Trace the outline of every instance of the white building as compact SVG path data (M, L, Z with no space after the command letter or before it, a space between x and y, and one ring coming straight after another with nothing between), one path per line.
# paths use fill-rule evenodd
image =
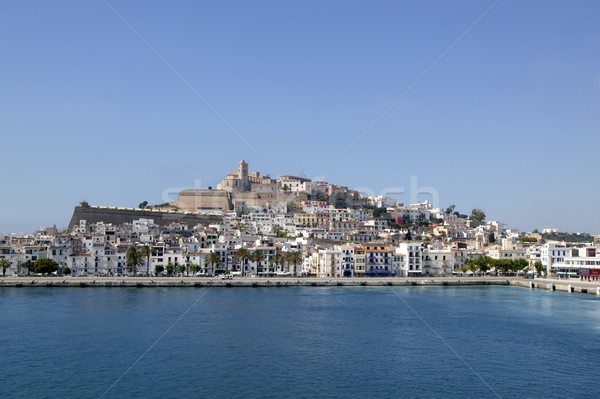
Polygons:
M600 280L600 251L594 247L590 247L586 248L571 248L571 254L566 256L562 262L557 262L552 265L552 273L561 278L577 278L596 281Z
M309 256L310 275L323 278L332 277L342 277L343 272L342 265L343 252L341 250L331 249L321 249L314 252Z
M523 259L527 259L527 253L526 249L522 247L517 245L510 239L504 238L501 246L490 249L487 252L488 256L494 259L507 259L512 260Z
M548 274L553 272L552 266L557 263L564 263L565 258L571 256L571 248L565 243L551 242L542 245L540 259L542 263L544 269Z
M402 242L396 249L396 254L404 257L405 260L402 265L399 275L405 277L417 277L421 275L423 271L422 262L423 251L422 248L422 244L417 242Z
M423 251L423 274L433 276L442 276L440 275L450 276L453 274L455 262L452 250L448 248L425 248Z
M342 277L354 277L354 269L355 263L354 250L354 246L350 245L340 245L333 248L342 252L341 266L342 272Z
M311 180L302 177L287 175L279 177L278 181L279 189L288 192L292 192L297 193L299 192L310 193L312 189L312 184Z

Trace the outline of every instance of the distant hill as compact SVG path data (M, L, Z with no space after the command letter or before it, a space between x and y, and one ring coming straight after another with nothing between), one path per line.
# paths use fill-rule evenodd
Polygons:
M553 233L545 233L541 236L547 241L561 241L577 243L593 242L594 238L590 234L586 233L576 233L558 232Z

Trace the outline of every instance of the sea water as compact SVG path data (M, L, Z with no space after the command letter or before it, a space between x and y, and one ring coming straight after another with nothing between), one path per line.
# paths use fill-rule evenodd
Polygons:
M593 296L511 287L484 286L478 287L320 287L236 288L0 288L0 398L362 398L547 398L596 397L600 392L600 301Z

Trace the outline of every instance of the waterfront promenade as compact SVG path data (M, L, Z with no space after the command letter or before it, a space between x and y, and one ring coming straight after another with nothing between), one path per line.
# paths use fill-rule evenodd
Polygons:
M262 277L235 277L231 279L223 279L219 277L100 277L55 277L23 276L21 277L0 277L0 286L25 287L125 287L274 287L297 286L401 286L424 285L454 286L465 285L509 285L512 278L502 277L467 277L429 278L425 277L413 278L389 277L379 278L375 277L357 278L324 278L302 277L274 277L270 278Z
M219 277L93 277L62 277L23 276L19 277L0 277L0 287L136 287L140 288L149 287L273 287L308 286L326 287L339 286L365 286L369 287L382 286L469 286L492 285L509 285L533 289L542 289L562 292L583 293L591 294L600 296L600 282L591 282L572 279L527 279L520 277L420 277L408 278L404 277L362 278L323 278L301 277L274 277L270 278L244 277L235 277L231 279L223 279Z

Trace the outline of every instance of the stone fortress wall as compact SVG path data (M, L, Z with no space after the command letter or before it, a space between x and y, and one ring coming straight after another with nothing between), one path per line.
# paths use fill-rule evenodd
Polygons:
M149 219L153 219L155 223L162 226L166 226L174 222L187 224L192 227L199 224L206 225L221 221L222 217L215 215L206 215L177 211L129 208L111 207L91 206L85 203L75 207L69 226L70 229L79 224L79 220L86 220L88 224L94 224L98 222L110 223L117 225L126 223L130 223L141 218Z

